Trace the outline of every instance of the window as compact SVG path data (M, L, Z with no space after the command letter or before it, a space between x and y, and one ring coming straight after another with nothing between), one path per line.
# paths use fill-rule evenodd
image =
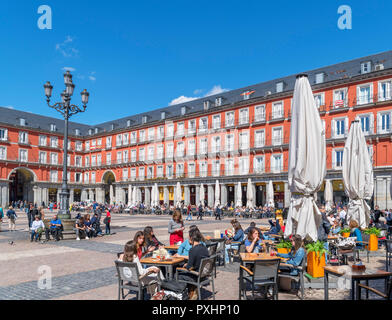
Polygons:
M390 111L388 112L383 112L378 114L378 132L381 133L390 133L391 131L391 113Z
M213 160L212 163L212 175L215 176L220 176L220 165L221 167L220 162L220 160Z
M257 148L263 147L265 144L265 131L263 130L259 130L255 132L255 143L254 147Z
M55 132L57 129L55 124L51 124L50 127L50 131Z
M222 97L217 97L215 100L215 106L217 107L222 105Z
M163 159L164 155L164 146L162 145L158 145L157 148L157 159Z
M210 101L204 101L204 110L208 110L210 107Z
M97 156L97 165L100 166L102 165L102 156L103 155L99 154Z
M254 173L260 174L265 172L264 156L259 156L258 157L254 157Z
M272 104L272 119L278 119L283 117L284 115L284 110L283 103L281 100L280 102L276 102Z
M340 168L342 167L343 157L343 149L335 149L334 152L334 168Z
M241 95L243 96L243 100L249 100L251 96L255 91L248 91L250 90L243 92Z
M173 176L173 165L167 165L166 168L166 177L168 178L172 178Z
M127 127L130 127L131 125L131 120L127 120Z
M248 132L243 132L239 134L239 144L240 150L244 150L249 149L249 136Z
M163 166L158 166L157 169L157 178L163 178Z
M158 140L162 140L164 137L164 128L165 127L162 126L158 127L157 138Z
M41 136L40 134L39 139L39 146L46 146L47 141L47 137L45 136Z
M333 119L333 125L332 129L333 137L338 138L345 137L346 135L346 127L348 127L347 123L349 119L345 118L341 118L339 119Z
M19 119L20 126L25 126L26 124L26 120L22 118Z
M184 157L184 142L178 142L177 145L177 157Z
M57 182L58 180L58 172L56 171L51 171L50 174L50 181L53 182Z
M234 111L230 111L232 112L227 112L226 115L226 127L234 126L234 124L235 116Z
M86 141L85 146L85 151L89 151L90 149L90 142L88 141Z
M121 146L122 144L122 135L120 134L116 136L116 146Z
M265 105L258 105L260 106L255 106L255 122L258 122L265 121Z
M148 116L143 116L142 119L142 124L146 124L148 119Z
M89 173L87 172L85 172L84 177L84 183L87 184L89 183Z
M192 178L195 177L195 163L188 163L188 177Z
M188 143L188 155L190 156L194 156L196 152L196 141L194 140L189 140Z
M177 164L176 171L176 177L179 178L184 177L184 164Z
M80 183L82 183L82 174L80 173L75 173L75 182Z
M154 146L150 146L148 149L148 160L152 161L153 160L154 160L155 149Z
M361 63L361 73L363 74L371 72L371 63L372 62L369 61Z
M161 120L165 120L166 118L166 112L161 112Z
M239 113L239 123L240 125L249 123L249 113L247 108L245 109L241 109Z
M137 132L131 132L131 141L130 139L131 144L136 144L137 142Z
M208 118L206 117L202 117L204 118L200 118L199 123L199 130L202 131L202 132L207 130L208 128Z
M93 133L93 129L89 129L88 131L89 135L92 135ZM114 129L114 125L112 125L112 131Z
M240 174L243 175L249 174L249 158L247 157L243 157L239 158L239 166Z
M334 108L345 107L346 107L346 99L347 89L337 89L339 90L335 90L333 96L333 104Z
M82 151L82 142L80 141L76 141L75 146L77 151Z
M382 101L391 100L391 80L389 80L385 81L379 82L378 89L378 96L379 101Z
M234 151L234 135L232 134L228 134L230 135L226 135L226 150L227 152L231 152Z
M80 136L80 129L75 129L75 134L76 136Z
M372 102L373 102L373 85L369 84L365 84L367 85L363 85L357 86L357 104L359 105L368 104Z
M106 148L111 148L112 146L112 137L110 136L111 137L106 137Z
M0 160L6 160L7 158L7 148L5 147L0 146Z
M186 107L184 106L182 107L181 108L181 115L185 115L186 113Z
M5 129L0 128L0 141L7 141L8 139L8 131L9 130Z
M144 148L140 148L139 151L139 161L145 161L145 150Z
M276 92L278 93L283 92L284 84L283 82L280 82L276 84Z
M204 162L200 162L199 167L199 173L200 177L207 177L208 173L208 169L207 162L203 161Z
M272 145L281 145L283 142L283 128L281 127L277 127L279 128L272 128Z
M168 158L172 158L174 155L174 145L175 144L171 143L167 145L166 156Z
M67 165L70 166L71 166L71 159L70 155L67 155Z
M220 129L221 125L221 119L220 115L214 115L213 118L213 129Z
M320 107L325 105L325 104L324 100L325 101L324 97L325 97L324 93L317 93L319 94L315 94L314 97L315 103L317 108L321 108Z
M58 138L56 137L50 137L50 146L53 148L57 148L58 146Z
M153 127L151 128L149 128L148 131L148 140L150 141L155 139L155 128Z
M136 168L131 168L131 180L134 181L136 180Z
M111 153L107 153L106 156L106 163L107 165L111 165Z
M28 162L28 150L20 149L19 152L19 161L22 162Z
M184 124L182 121L181 123L177 123L177 136L183 136L184 134Z
M145 176L145 169L144 167L140 167L139 170L139 180L144 180Z
M212 137L212 142L211 151L212 153L216 153L221 151L221 140L219 136L214 136L216 137Z
M196 120L192 119L194 120L189 120L188 123L188 133L191 134L197 133L196 132Z
M167 132L166 137L173 137L174 135L174 124L170 123L172 124L168 124L167 127Z
M139 133L139 138L140 142L144 142L146 140L145 131L146 130L141 130Z
M122 152L120 151L118 152L117 152L116 156L117 164L121 164L122 162Z
M67 145L67 149L70 150L71 150L71 142L72 141L68 140Z
M325 74L323 73L320 73L316 74L315 78L315 82L316 84L320 84L324 82L324 80Z
M19 142L23 144L28 144L28 133L26 132L20 132L19 135Z
M283 169L283 155L281 154L271 155L271 172L274 173L280 173Z
M154 168L152 167L148 167L147 170L147 179L153 179L154 177Z
M359 115L359 117L361 125L362 130L365 135L370 134L372 130L373 122L372 118L373 120L372 114L368 114L364 115Z
M87 155L85 158L85 167L89 167L90 165L90 159Z
M124 133L122 138L123 144L124 145L128 145L129 143L129 135L128 133Z
M132 151L131 149L131 162L136 162L137 160L137 152L134 148Z
M225 172L226 176L230 176L234 175L234 160L233 158L229 158L225 160Z
M203 155L207 154L208 150L208 142L207 138L204 138L200 140L200 148L199 153Z
M82 167L82 160L81 156L75 156L75 166L78 167Z
M91 175L91 181L92 183L96 183L96 172L92 172Z

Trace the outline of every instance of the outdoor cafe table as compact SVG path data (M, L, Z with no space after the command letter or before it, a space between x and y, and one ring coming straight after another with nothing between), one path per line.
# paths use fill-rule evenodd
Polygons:
M140 261L141 264L149 265L159 267L165 267L168 271L168 279L170 280L174 280L173 267L179 265L185 261L185 259L181 257L171 257L170 259L162 260L155 258L150 257L148 258L142 258Z
M359 287L358 285L360 282L365 280L368 286L368 281L372 280L383 279L388 280L389 277L392 276L392 272L387 272L382 270L372 269L366 269L362 271L356 271L352 270L351 266L343 266L324 266L324 300L328 300L329 296L329 280L328 278L329 274L339 277L344 277L347 279L351 279L351 300L359 299Z
M176 251L180 248L179 247L178 245L167 245L169 246L165 246L163 247L167 250L171 250Z

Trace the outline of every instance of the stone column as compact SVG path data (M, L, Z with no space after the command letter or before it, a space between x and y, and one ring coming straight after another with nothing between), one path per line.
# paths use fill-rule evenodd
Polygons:
M234 186L234 207L236 207L237 203L237 195L238 185L237 182Z
M69 201L70 205L74 203L74 189L70 189L70 196Z
M290 206L291 197L291 193L288 186L288 182L285 182L284 185L284 207L287 208Z
M86 189L82 189L81 194L81 201L83 202L87 201L88 197L87 191Z
M187 207L190 203L190 187L188 186L184 186L184 203Z
M0 199L0 205L5 209L9 206L9 186L7 185L2 185L4 186L0 186L0 192L1 190ZM6 210L4 210L4 215L6 211Z
M257 187L255 183L252 183L253 193L253 198L254 196L253 200L253 204L255 208L256 206L256 193Z
M48 188L42 188L42 200L45 204L45 206L48 206L49 204L49 199Z
M391 178L390 176L388 177L379 177L375 178L374 185L374 195L375 205L379 206L380 210L383 210L388 209L392 207L392 202L390 192Z
M94 201L94 193L93 189L89 189L88 194L90 195L88 197L90 201Z
M150 206L151 204L151 191L150 187L146 187L144 188L145 192L145 199L144 203L146 206Z
M61 192L60 186L57 190L57 197L56 202L59 203L60 201L60 190Z
M215 199L214 189L213 185L208 185L208 198L207 202L208 206L212 208L214 207L214 203Z
M200 185L196 185L196 206L199 206L200 202Z
M227 186L224 184L222 184L221 187L221 203L222 205L226 205L228 201L227 192Z
M34 186L33 189L33 202L35 205L36 203L38 207L39 205L39 197L38 192L39 194L39 188L38 186Z
M167 186L164 186L164 202L165 204L169 204L169 190Z

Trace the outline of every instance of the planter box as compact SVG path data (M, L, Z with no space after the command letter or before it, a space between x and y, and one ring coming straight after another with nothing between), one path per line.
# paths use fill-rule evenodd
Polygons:
M344 238L348 238L350 235L350 233L342 233L342 235Z
M370 234L368 250L371 251L377 251L378 249L378 237L374 234Z
M318 258L318 254L315 252L309 252L307 256L307 273L314 278L324 277L325 256L325 254L323 254L321 258Z
M288 254L290 251L290 249L286 248L277 248L277 252L281 254Z

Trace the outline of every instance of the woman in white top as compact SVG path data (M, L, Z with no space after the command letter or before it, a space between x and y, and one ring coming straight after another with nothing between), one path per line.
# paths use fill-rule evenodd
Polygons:
M36 216L35 218L35 222L34 220L31 227L31 242L33 242L34 237L35 239L36 243L37 242L40 235L44 230L45 228L45 226L42 220L40 220L39 216Z
M159 280L164 280L164 277L160 269L156 267L143 268L137 255L137 243L134 241L130 241L126 243L124 249L124 253L120 255L119 260L123 262L131 262L136 263L139 275L139 279L141 283L148 286L147 288L148 292L151 296L155 293L157 288L157 284Z

